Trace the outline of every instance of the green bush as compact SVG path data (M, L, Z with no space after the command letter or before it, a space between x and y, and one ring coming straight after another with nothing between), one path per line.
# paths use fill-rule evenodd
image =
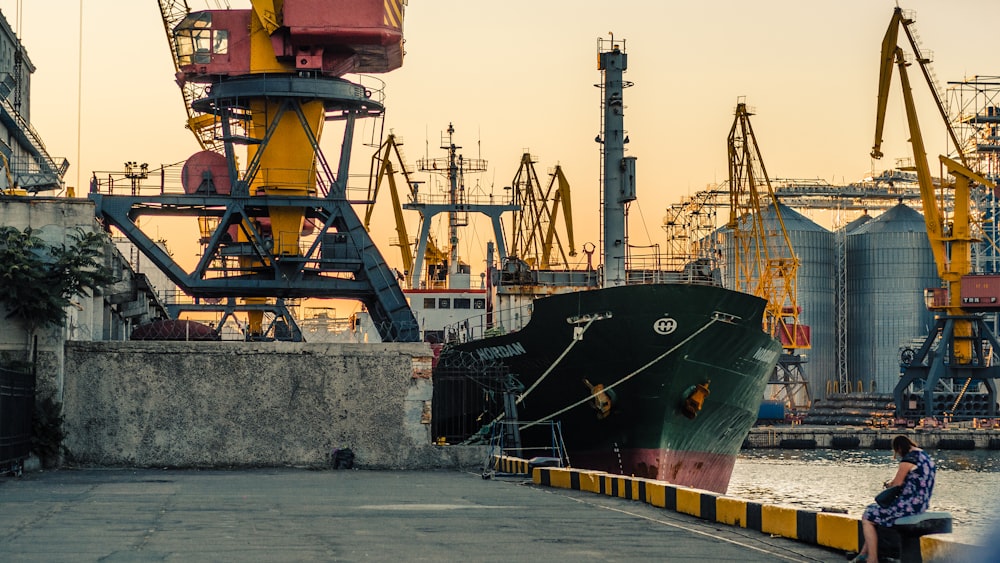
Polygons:
M43 467L52 467L59 464L63 448L62 444L65 437L63 429L64 419L62 413L61 405L50 397L46 397L36 402L32 419L32 450L38 457Z
M103 262L106 234L99 232L86 232L80 229L70 235L71 244L48 245L34 234L30 227L23 231L7 226L0 226L0 302L8 312L6 317L20 319L30 334L40 327L51 325L62 326L66 318L65 310L71 303L72 297L84 295L87 289L97 288L113 282L115 278Z

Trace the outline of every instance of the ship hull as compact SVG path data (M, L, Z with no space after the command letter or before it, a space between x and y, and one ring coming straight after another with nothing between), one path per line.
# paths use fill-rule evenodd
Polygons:
M447 346L443 352L439 366L493 363L523 386L517 410L524 456L547 455L542 448L551 445L551 428L536 421L558 421L572 466L658 479L680 485L725 492L738 451L756 417L767 381L780 354L780 345L760 329L765 302L753 296L713 286L685 284L653 284L609 288L548 296L534 300L531 320L521 331ZM462 416L447 409L435 409L435 417ZM486 415L492 418L502 412L502 401L497 410ZM476 412L478 420L492 420ZM698 393L699 383L708 393Z

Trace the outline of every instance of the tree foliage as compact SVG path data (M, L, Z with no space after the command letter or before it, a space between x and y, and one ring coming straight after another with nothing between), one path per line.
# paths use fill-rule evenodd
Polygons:
M86 232L79 228L68 236L72 244L49 245L35 235L30 227L22 231L9 226L0 226L0 302L8 312L7 317L21 320L30 332L48 325L63 326L66 318L65 308L71 305L72 297L85 295L87 289L95 289L113 282L115 278L103 261L106 235L99 232Z

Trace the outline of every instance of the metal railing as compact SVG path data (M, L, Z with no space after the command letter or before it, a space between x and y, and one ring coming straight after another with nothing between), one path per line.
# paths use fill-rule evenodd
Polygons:
M534 305L530 303L525 305L494 309L493 313L486 313L463 320L446 326L444 337L446 343L462 343L481 339L487 337L497 336L516 332L524 328L530 320Z
M90 181L90 192L108 195L146 196L179 195L216 195L200 192L187 194L184 188L182 174L186 161L161 165L156 168L151 168L147 165L137 165L122 171L94 171ZM255 185L266 185L270 182L283 188L308 190L313 197L326 196L327 182L320 170L310 170L270 168L260 171L255 179ZM369 179L366 174L350 174L345 197L350 203L359 205L371 203L368 196L367 187L361 184ZM230 187L235 183L230 180Z

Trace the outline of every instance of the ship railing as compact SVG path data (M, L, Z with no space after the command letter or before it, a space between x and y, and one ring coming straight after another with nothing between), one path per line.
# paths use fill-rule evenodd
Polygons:
M693 260L670 257L658 254L630 256L628 269L626 273L626 285L659 284L666 283L704 285L722 285L721 272L706 259L699 259Z
M459 195L453 199L449 193L445 192L434 193L420 192L415 197L410 196L409 204L420 206L425 205L449 205L453 204L462 205L510 205L511 203L508 195L476 194L467 193Z
M704 275L700 275L693 272L683 271L672 271L638 270L632 270L627 271L626 285L663 284L720 285L721 280L718 276Z
M491 313L486 313L463 320L446 326L444 330L445 343L463 343L478 340L483 338L503 335L519 331L530 322L533 305L529 303L522 306L498 308Z
M677 262L677 269L672 269L670 264L663 268L664 262L650 265L632 262L626 276L626 285L659 284L682 284L721 285L721 274L713 269L702 267L688 261ZM502 285L515 287L520 285L559 288L572 291L599 288L599 272L595 270L534 270L520 271L501 271L500 280Z

